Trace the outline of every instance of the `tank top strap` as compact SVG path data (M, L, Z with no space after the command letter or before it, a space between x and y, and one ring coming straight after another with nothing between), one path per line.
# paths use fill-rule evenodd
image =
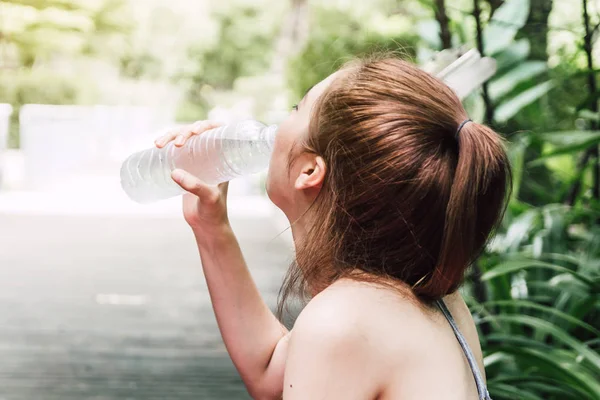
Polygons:
M474 377L478 392L479 400L491 400L491 399L484 380L478 366L475 358L470 348L467 343L465 338L460 331L455 321L443 300L435 301L439 309L440 309L452 328L457 339L466 357Z

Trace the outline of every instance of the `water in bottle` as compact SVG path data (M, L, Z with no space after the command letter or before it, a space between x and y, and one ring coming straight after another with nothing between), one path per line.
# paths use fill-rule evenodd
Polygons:
M258 172L268 167L275 134L277 127L273 125L268 126L256 121L244 121L239 123L222 126L191 137L182 147L177 147L171 142L161 149L155 147L135 153L126 159L121 168L121 186L130 198L140 203L147 203L179 195L184 191L171 179L171 171L176 168L186 170L208 184L217 184L241 176Z

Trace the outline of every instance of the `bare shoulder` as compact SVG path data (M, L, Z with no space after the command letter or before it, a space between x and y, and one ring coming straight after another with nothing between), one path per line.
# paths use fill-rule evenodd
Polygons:
M312 336L313 334L322 339L329 337L339 343L339 339L343 339L347 341L358 338L362 335L363 328L362 313L360 307L357 307L357 298L353 291L343 287L330 287L325 290L313 298L302 311L298 317L293 329L293 336L306 335Z
M329 398L362 399L385 398L417 398L419 393L432 393L439 397L437 388L424 388L420 383L432 376L451 388L464 381L463 389L472 391L472 374L453 331L442 313L433 305L428 306L418 302L410 292L397 291L378 284L347 280L336 282L312 299L299 316L290 336L289 356L286 365L284 393L303 390L302 395L283 398L313 398L305 395L307 389L319 387L322 393L330 393ZM481 356L476 332L469 314L468 310L459 294L453 294L444 299L460 326L481 364ZM334 386L339 381L346 383L348 387Z
M354 341L365 348L376 343L379 349L385 348L390 343L398 346L405 343L410 347L405 339L415 331L411 329L402 329L402 325L414 327L423 316L423 311L409 298L410 294L395 293L380 286L368 283L348 280L343 280L335 283L313 298L299 316L293 331L294 335L299 334L314 334L318 332L320 337L330 337L338 341ZM393 335L394 341L387 340Z
M360 319L362 308L358 306L363 303L367 296L371 297L373 294L366 290L366 287L359 283L337 282L327 288L316 296L308 303L299 316L297 323L301 324L310 323L317 323L329 325L339 325L354 324Z
M345 285L332 285L313 299L300 314L291 333L284 382L284 399L329 398L360 399L370 399L377 398L389 380L388 371L382 351L381 343L373 333L364 304L369 295L358 288L352 288Z

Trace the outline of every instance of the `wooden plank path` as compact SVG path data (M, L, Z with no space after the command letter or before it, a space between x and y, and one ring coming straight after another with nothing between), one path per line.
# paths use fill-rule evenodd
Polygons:
M245 389L227 355L217 328L192 235L182 219L170 218L0 215L0 400L75 399L114 400L123 399L248 399ZM292 253L271 222L254 219L235 219L233 225L257 283L269 303L274 305L281 279Z

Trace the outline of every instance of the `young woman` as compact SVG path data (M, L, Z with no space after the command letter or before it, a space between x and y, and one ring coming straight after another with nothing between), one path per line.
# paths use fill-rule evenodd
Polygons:
M173 179L190 193L184 196L184 215L195 236L216 317L227 349L250 394L257 399L309 400L318 399L363 400L442 400L488 399L478 335L472 318L458 290L466 268L477 257L503 212L510 181L509 166L501 138L489 128L469 120L458 98L444 83L404 61L388 58L348 65L313 87L280 126L276 139L267 182L268 196L290 219L297 259L290 268L283 290L283 299L294 290L311 298L289 333L261 299L228 222L226 206L227 184L211 188L183 170L173 170ZM204 120L157 140L159 148L173 139L179 147L190 137L216 126Z

